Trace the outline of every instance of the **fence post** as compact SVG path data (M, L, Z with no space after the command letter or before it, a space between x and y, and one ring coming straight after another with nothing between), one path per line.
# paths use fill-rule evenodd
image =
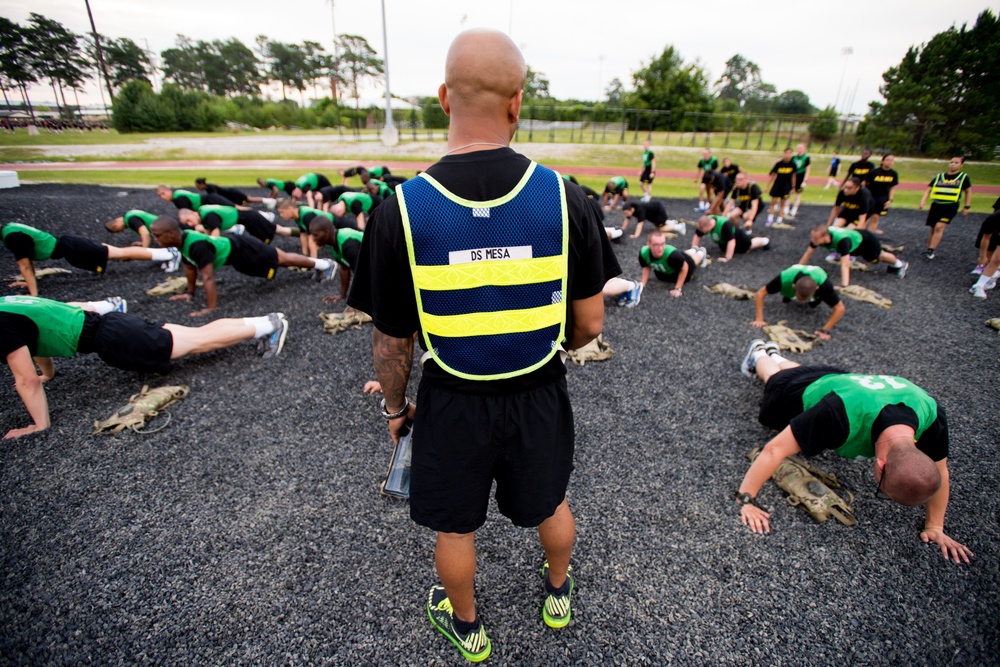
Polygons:
M794 138L795 124L795 120L794 117L791 121L791 126L789 132L788 147L792 146Z
M728 149L730 141L730 134L732 127L732 113L727 118L727 124L725 140L724 144L724 148Z
M640 121L640 113L638 109L635 112L635 126L633 136L633 145L638 144L638 137Z
M743 147L744 150L748 149L749 144L749 140L753 125L753 117L751 116L745 119L746 126L745 127L745 137Z
M778 123L774 140L771 150L776 151L779 145L781 131L782 119L781 117L778 117Z
M695 147L696 143L698 128L698 121L699 113L692 113L694 120L692 135L691 140L691 147Z
M530 120L529 129L529 142L533 142L533 133L535 117L535 113L534 105L529 106L529 122Z
M842 152L843 146L844 137L845 137L847 121L843 120L841 123L841 131L839 136L837 149L838 153Z

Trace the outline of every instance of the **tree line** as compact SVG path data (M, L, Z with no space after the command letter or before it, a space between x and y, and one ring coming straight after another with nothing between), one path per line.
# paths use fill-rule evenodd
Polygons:
M214 129L225 119L253 125L339 126L362 119L361 109L341 110L337 102L340 90L348 90L357 100L359 87L383 74L383 62L362 36L338 35L332 53L316 42L285 43L258 36L251 48L237 39L201 41L178 35L174 46L159 53L164 85L160 94L154 93L150 81L155 71L149 54L129 38L100 38L111 95L131 87L114 106L114 124L120 131L188 129ZM898 152L937 155L959 152L978 159L993 157L1000 134L1000 90L995 73L1000 71L1000 25L994 12L985 9L971 28L965 25L936 34L927 44L911 47L900 63L883 73L882 101L872 102L856 132L869 145L893 146ZM843 121L835 108L816 109L802 90L781 91L766 81L759 66L738 52L726 61L722 75L713 82L699 61L686 61L674 46L670 45L632 72L630 86L615 78L608 84L602 101L554 100L544 73L528 68L524 105L557 109L559 118L584 117L574 111L585 107L607 117L606 110L647 110L641 130L696 131L743 130L761 117L774 115L808 117L811 136L824 142L843 130ZM76 35L55 21L33 12L24 26L0 17L0 83L6 102L8 90L18 91L30 111L27 86L47 80L65 108L67 91L77 92L90 79L99 78L94 38ZM431 96L426 98L416 119L426 127L447 127L447 119ZM260 100L262 86L278 85L284 104ZM641 114L618 113L623 124L637 123ZM309 91L318 104L305 110L305 96ZM322 102L320 89L329 89L330 97ZM289 101L297 92L301 106Z

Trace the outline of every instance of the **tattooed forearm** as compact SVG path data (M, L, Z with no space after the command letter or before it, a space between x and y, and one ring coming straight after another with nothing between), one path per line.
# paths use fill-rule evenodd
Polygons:
M397 338L384 334L374 327L372 336L373 358L374 366L377 378L381 385L387 409L397 409L403 407L405 400L405 394L411 368L414 342L413 337Z

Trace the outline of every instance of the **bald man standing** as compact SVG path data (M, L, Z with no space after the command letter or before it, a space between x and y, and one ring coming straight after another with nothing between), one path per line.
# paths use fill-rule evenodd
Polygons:
M383 415L396 442L407 418L414 419L409 512L413 520L437 532L435 563L442 584L431 587L426 608L433 625L452 642L466 659L477 662L488 658L492 645L477 614L474 596L476 562L475 531L485 523L491 486L496 480L498 509L519 527L536 527L547 559L541 569L545 591L542 620L553 629L568 625L574 581L568 573L576 528L565 494L573 464L574 430L560 350L581 347L600 334L603 324L603 284L621 272L599 219L580 188L510 149L520 110L526 69L521 53L506 35L489 29L462 32L450 46L439 100L451 119L447 154L424 173L404 183L374 211L366 231L348 304L373 316L373 363L384 393ZM424 347L423 371L415 405L405 397L416 331Z

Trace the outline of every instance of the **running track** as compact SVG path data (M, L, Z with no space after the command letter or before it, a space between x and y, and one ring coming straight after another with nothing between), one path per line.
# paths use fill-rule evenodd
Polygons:
M41 171L160 170L257 170L265 178L270 171L285 170L332 172L357 165L359 161L339 160L212 160L200 161L166 160L162 161L113 161L0 164L0 168L22 172ZM560 172L577 175L589 175L624 176L628 178L638 178L638 170L634 168L624 168L562 165L557 167ZM381 163L391 169L406 170L423 170L430 166L432 162L414 162L390 161ZM693 180L694 170L658 170L657 178L681 178ZM979 194L1000 195L1000 185L973 185L973 192ZM924 182L900 182L899 189L922 191L927 187ZM751 178L759 182L767 182L767 174L750 174ZM812 176L813 182L825 182L826 174Z

